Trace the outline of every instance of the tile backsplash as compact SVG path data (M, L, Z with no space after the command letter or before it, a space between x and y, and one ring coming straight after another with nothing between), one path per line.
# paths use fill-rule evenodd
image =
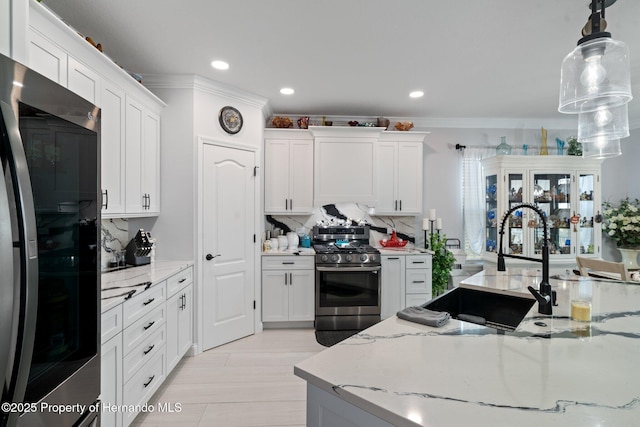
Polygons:
M372 244L376 244L381 239L388 238L387 229L391 228L395 229L399 237L412 243L417 243L418 246L424 246L424 238L422 234L420 219L414 216L399 217L395 216L380 216L370 215L368 206L355 203L343 203L339 204L328 204L320 207L316 207L311 215L266 215L265 230L281 229L285 233L291 231L303 232L301 234L310 234L313 227L319 221L329 221L333 219L346 219L350 218L355 221L363 220L372 227L370 240Z

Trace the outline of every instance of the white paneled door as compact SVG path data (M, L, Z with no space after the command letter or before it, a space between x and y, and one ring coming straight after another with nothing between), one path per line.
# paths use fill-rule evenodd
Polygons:
M255 152L207 144L203 146L203 256L203 346L205 350L218 346L254 333L254 302L255 298L254 275L255 182L254 172L255 160Z

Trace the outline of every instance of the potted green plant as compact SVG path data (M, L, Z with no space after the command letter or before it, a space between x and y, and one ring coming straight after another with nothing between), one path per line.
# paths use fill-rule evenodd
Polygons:
M432 261L432 296L435 297L441 294L446 290L451 270L455 262L455 256L446 247L446 235L444 235L434 233L430 235L430 248L433 252Z

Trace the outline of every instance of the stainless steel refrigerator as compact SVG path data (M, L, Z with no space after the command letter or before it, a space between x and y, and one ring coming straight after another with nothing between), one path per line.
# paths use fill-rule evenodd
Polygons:
M24 66L0 54L0 378L3 382L0 426L65 426L94 426L99 424L100 362L100 178L100 109L82 98Z

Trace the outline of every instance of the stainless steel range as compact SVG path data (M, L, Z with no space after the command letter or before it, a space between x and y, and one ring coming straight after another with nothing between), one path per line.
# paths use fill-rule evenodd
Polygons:
M381 306L380 287L381 280L380 273L381 267L379 251L369 244L369 226L315 226L313 230L314 249L316 253L315 310L315 326L317 330L362 330L380 321Z

